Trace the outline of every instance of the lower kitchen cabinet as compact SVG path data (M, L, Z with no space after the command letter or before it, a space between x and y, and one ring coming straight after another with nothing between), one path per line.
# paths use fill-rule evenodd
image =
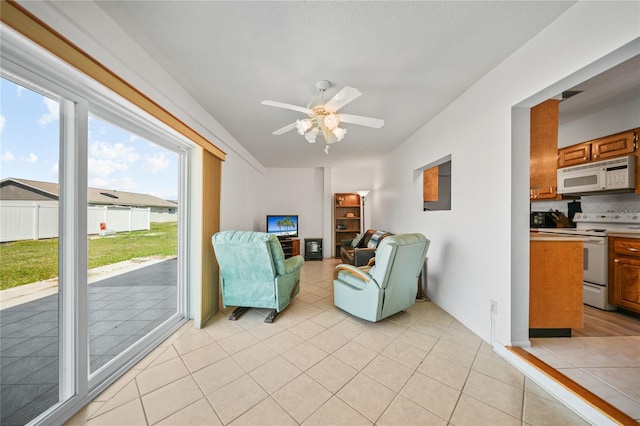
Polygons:
M621 308L638 313L640 313L640 239L615 237L611 237L609 243L609 251L610 266L609 270L610 278L609 302Z
M529 331L530 337L571 337L571 328L583 328L583 283L582 279L583 261L583 242L570 237L565 239L539 236L532 236L530 244L530 286Z

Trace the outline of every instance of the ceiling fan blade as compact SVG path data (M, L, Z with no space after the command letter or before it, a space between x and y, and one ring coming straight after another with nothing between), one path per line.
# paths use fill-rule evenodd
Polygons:
M384 124L384 120L375 118L361 116L349 114L338 114L338 117L341 122L350 123L369 127L376 128L381 128Z
M296 122L295 122L276 130L271 134L275 135L280 135L285 133L296 128Z
M325 111L332 112L336 112L341 108L359 97L362 93L356 89L350 86L346 86L330 99L324 106Z
M281 108L292 110L300 112L307 114L311 113L311 110L308 108L294 105L275 101L265 100L261 102L264 105L271 106Z

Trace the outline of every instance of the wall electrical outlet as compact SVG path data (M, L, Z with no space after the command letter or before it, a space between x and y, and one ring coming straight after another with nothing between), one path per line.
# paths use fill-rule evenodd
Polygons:
M497 315L497 302L494 300L490 300L490 313L494 315Z

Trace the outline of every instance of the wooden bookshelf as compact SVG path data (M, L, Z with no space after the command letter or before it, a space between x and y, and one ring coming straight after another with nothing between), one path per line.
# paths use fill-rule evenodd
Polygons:
M362 208L360 195L356 193L334 193L334 249L334 257L340 257L340 248L342 240L351 240L358 234L362 232L361 225Z

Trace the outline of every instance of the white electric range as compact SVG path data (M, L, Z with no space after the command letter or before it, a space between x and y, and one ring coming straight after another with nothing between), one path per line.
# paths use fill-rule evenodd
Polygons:
M609 212L605 213L576 213L573 220L576 224L576 228L549 228L539 229L539 233L547 233L585 236L590 238L584 242L583 279L584 283L583 292L584 304L604 310L615 310L616 307L608 303L608 234L614 232L640 232L640 212Z

